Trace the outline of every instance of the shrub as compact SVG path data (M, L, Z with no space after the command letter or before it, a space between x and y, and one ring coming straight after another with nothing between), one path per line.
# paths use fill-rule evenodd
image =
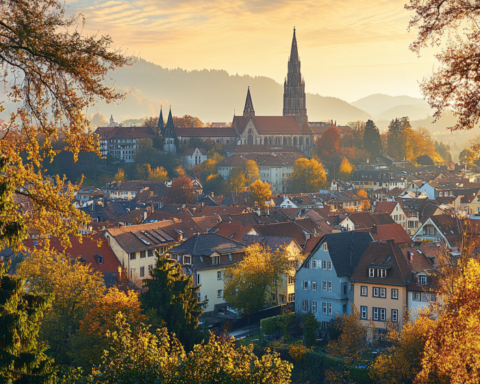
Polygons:
M282 326L281 319L282 321L282 316L287 316L289 320L291 317L290 323L294 323L293 322L295 318L295 313L291 312L293 313L284 314L264 319L261 320L260 323L262 331L265 335L269 335L273 334L282 330Z

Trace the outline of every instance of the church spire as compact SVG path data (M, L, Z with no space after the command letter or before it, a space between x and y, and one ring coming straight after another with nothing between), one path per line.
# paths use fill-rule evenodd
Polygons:
M160 115L159 116L157 127L160 132L162 132L164 128L164 123L162 107L161 105Z
M171 106L170 109L167 121L166 128L167 129L172 129L176 128L174 126L172 114L171 110Z
M301 64L299 59L295 28L294 27L290 56L288 64L288 71L285 83L284 84L284 97L283 116L289 116L294 117L299 124L302 125L308 121L306 106L306 102L305 85L301 75Z
M247 95L244 110L243 115L246 116L255 116L255 113L251 96L249 86L248 88Z

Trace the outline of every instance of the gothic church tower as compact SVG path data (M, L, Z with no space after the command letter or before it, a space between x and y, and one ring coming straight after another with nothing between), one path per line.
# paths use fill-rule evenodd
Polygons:
M284 97L283 116L291 116L295 118L297 122L301 125L308 122L306 106L305 84L301 74L301 64L299 59L296 39L295 28L294 30L290 56L288 64L288 73L284 85Z

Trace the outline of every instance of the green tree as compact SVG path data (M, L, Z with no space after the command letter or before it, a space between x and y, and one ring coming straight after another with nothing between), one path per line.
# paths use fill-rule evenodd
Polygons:
M375 124L372 120L368 120L365 126L363 137L363 146L365 150L369 152L372 158L376 158L380 153L382 149L382 146L379 129L377 128Z
M322 188L326 186L327 180L325 171L321 163L320 163L315 159L310 159L302 158L296 160L293 168L293 172L288 181L289 192L294 193L312 193L317 192Z
M152 164L152 162L157 155L157 151L153 148L151 139L142 139L137 141L136 145L136 149L134 155L134 160L137 165Z
M404 117L400 119L396 118L391 121L388 127L388 136L387 140L388 152L389 155L396 158L406 158L407 154L408 136L408 130L411 130L410 122L408 117Z
M198 300L197 295L199 288L194 286L191 277L186 276L182 270L181 265L174 260L161 256L157 252L157 259L155 268L150 271L151 279L144 280L144 286L146 290L140 294L140 300L142 304L142 308L147 312L152 319L152 314L159 320L151 319L155 322L162 321L165 327L178 338L185 348L190 351L194 345L202 340L203 335L198 326L199 318L203 312L202 305Z
M316 343L316 331L319 327L320 324L316 319L313 313L307 313L305 316L303 321L304 337L306 344L307 347L310 348L314 347Z
M234 307L246 313L255 313L263 309L265 305L272 304L272 295L285 288L287 274L292 273L289 261L292 256L285 250L280 249L273 251L268 247L259 243L255 243L246 248L244 260L228 268L224 276L224 295L225 301L229 302Z
M427 155L422 155L416 158L417 165L435 165L434 161Z
M213 175L211 175L207 177L206 181L203 185L204 190L207 194L213 192L216 196L222 195L226 195L228 192L228 183L226 183L221 175L217 174Z
M260 180L256 180L249 187L251 191L250 204L253 206L256 201L259 207L266 208L267 206L266 202L270 200L272 195L271 186L267 182L263 182Z
M346 124L351 128L350 132L345 134L342 138L342 146L347 147L352 147L356 148L360 150L364 149L364 134L366 125L365 122L359 121L353 121Z
M43 311L49 306L52 298L48 295L38 295L31 293L26 293L24 289L24 281L20 278L7 276L5 264L1 263L0 270L0 382L11 384L55 383L53 364L53 360L44 353L48 346L37 341Z

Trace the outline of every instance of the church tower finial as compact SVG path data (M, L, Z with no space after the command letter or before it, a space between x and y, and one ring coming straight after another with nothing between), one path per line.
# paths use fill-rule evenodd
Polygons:
M305 85L301 75L301 64L299 59L295 26L294 28L290 56L288 64L288 71L286 80L284 84L284 97L283 116L290 116L295 118L297 122L301 125L304 123L308 122L306 107Z
M162 106L161 104L161 108L159 117L157 127L157 131L163 135L164 127L164 120L163 115Z
M255 113L252 100L250 90L248 86L248 88L247 95L244 109L243 116L250 116L254 117L255 115Z

